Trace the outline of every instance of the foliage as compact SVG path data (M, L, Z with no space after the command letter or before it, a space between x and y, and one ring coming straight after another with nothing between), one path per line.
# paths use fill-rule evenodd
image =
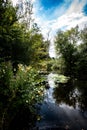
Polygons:
M26 30L27 31L28 31L32 28L33 24L33 20L34 21L32 17L33 11L33 5L31 0L25 1L20 0L20 1L17 2L17 5L18 11L17 15L21 22L22 23L24 23Z
M37 103L39 100L40 102L40 96L44 95L43 94L43 85L40 83L45 79L41 78L41 77L37 72L36 70L31 67L27 66L29 67L24 67L24 66L20 64L19 66L19 70L17 74L16 75L16 81L18 85L18 94L20 95L22 100L21 101L30 105Z
M37 24L33 24L32 28L28 30L26 27L25 22L21 23L18 21L17 14L18 11L16 7L15 8L9 3L4 3L7 5L2 10L3 12L0 17L2 18L0 22L1 23L0 26L0 62L4 61L8 61L10 60L13 64L13 68L16 68L16 70L19 63L28 65L32 64L33 66L35 62L36 66L37 65L39 61L45 57L46 58L48 54L47 55L46 45L43 38L42 34L39 32L39 28L38 28ZM1 6L3 7L3 1Z
M87 76L87 69L86 71L87 65L87 60L86 55L87 57L86 50L87 47L86 42L86 33L87 33L86 29L82 29L84 30L79 31L78 26L76 27L71 29L64 32L60 31L57 34L56 38L55 43L57 54L58 57L57 58L59 64L58 66L61 71L61 66L62 68L62 73L66 75L67 76L69 76L75 78L79 78L84 77L84 80ZM81 42L80 43L80 44L77 43ZM59 62L60 61L62 62Z
M47 69L46 67L46 63L45 61L48 55L46 42L45 42L41 33L37 25L37 24L30 23L33 24L32 28L27 28L26 24L29 25L23 21L21 23L21 18L20 20L18 14L19 8L17 7L13 7L9 0L5 0L7 1L0 1L0 9L1 13L0 14L0 98L0 129L9 129L10 124L14 119L20 111L23 112L27 110L29 111L25 113L31 114L31 116L34 115L35 109L35 104L39 102L43 99L43 82L44 78L38 73L38 69L40 70L39 71L44 68ZM30 13L29 20L31 20L31 15ZM23 111L21 111L21 106L23 109ZM27 22L31 22L33 21L29 21ZM32 7L31 3L30 4Z
M78 70L79 76L78 74L79 79L83 78L81 79L86 80L87 78L87 27L86 27L82 30L81 30L80 34L81 40L81 44L79 46L79 57L78 66Z
M11 51L12 53L11 48L12 48L11 45L12 47L12 42L13 40L11 36L11 31L10 31L13 25L17 20L16 12L17 12L16 8L13 8L11 4L12 3L10 3L7 1L0 1L0 7L1 11L0 16L0 61L7 60L11 59Z
M64 63L64 59L61 57L57 58L59 59L55 58L53 61L52 70L53 71L59 74L64 74L64 70L65 66Z
M29 106L29 111L32 113L34 113L35 109L34 110L34 105L39 102L43 99L43 90L44 90L42 82L44 79L31 67L24 67L24 66L20 64L19 66L18 73L17 71L16 76L13 75L12 66L10 62L6 62L8 63L2 63L0 66L0 97L0 114L1 112L0 118L0 122L1 122L0 126L2 127L6 125L5 122L8 122L8 125L11 120L12 120L19 109L20 106L22 105ZM8 111L14 111L13 114L13 116L11 115L10 114Z
M12 67L10 63L11 62L4 63L4 62L0 64L0 96L3 98L0 99L3 103L4 106L8 104L8 103L11 99L11 98L13 95L13 84L12 86L13 82L13 76Z

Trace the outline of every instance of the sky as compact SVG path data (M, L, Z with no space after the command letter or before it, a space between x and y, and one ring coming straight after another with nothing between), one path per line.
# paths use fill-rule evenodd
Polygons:
M66 30L76 26L77 25L82 29L87 22L87 0L31 0L33 4L33 17L35 21L38 25L39 26L42 33L46 40L48 37L50 41L51 39L51 44L49 53L51 57L55 57L55 52L53 42L55 36L57 31L60 30L60 29L65 31ZM17 0L13 0L13 1L15 4ZM49 38L48 36L49 33Z
M35 22L38 23L41 28L43 34L46 39L48 36L48 32L49 34L49 38L51 41L50 51L49 52L51 57L55 57L55 52L53 42L53 40L55 36L57 31L61 29L62 30L66 30L76 26L77 24L80 28L80 29L84 27L84 26L87 22L87 0L34 0L34 12Z

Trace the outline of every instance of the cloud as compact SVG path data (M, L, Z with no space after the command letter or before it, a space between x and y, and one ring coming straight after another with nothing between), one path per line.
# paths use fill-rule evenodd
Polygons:
M86 0L73 0L71 3L71 0L65 0L65 3L60 7L56 7L54 11L52 12L51 12L52 10L49 11L49 13L46 13L47 10L43 10L43 7L38 4L37 4L36 8L36 12L37 12L34 17L35 17L35 20L41 28L41 30L45 38L47 39L47 35L50 30L50 35L49 39L51 39L50 55L52 57L56 56L55 55L55 50L53 44L53 40L56 34L56 33L59 29L64 30L66 30L76 26L77 25L81 28L85 27L84 26L87 22L87 16L83 14L83 9L86 4ZM68 2L69 4L69 5L67 4ZM52 19L49 18L51 17Z
M66 29L70 29L71 27L75 27L77 24L81 27L82 24L87 22L87 17L85 16L84 15L82 11L84 6L86 2L86 0L82 0L80 3L79 0L74 0L69 8L64 15L63 15L56 20L56 24L59 25L58 28L64 28L62 27L66 26ZM55 27L55 24L54 25Z
M67 13L63 15L54 21L53 20L52 28L56 30L55 31L59 29L66 30L71 28L72 27L76 27L74 26L79 25L80 28L82 24L85 23L85 25L87 21L87 17L82 14L84 13L80 13L76 12L78 13L73 12L72 14L67 15Z
M32 0L33 4L33 17L40 28L42 33L46 40L48 36L48 32L50 32L49 40L50 38L51 40L51 44L52 44L50 48L50 56L55 55L54 47L53 44L53 40L56 34L56 33L59 29L64 30L66 30L76 26L77 25L81 28L85 27L84 26L87 22L87 17L84 13L83 8L84 10L85 5L87 5L87 0L64 0L66 1L62 3L62 5L54 7L50 9L43 9L45 8L41 5L40 0ZM16 1L18 0L14 0L14 4Z
M40 12L40 9L36 16L35 20L39 25L40 26L41 26L42 33L46 36L46 35L49 30L53 31L54 32L50 34L55 34L55 32L59 29L71 29L69 28L74 27L78 24L80 26L82 26L83 23L84 25L87 21L87 16L85 16L83 12L82 13L83 8L86 3L86 0L80 0L82 1L77 0L73 0L73 1L70 6L65 12L66 13L64 13L62 6L60 11L63 12L63 13L60 17L58 13L60 13L56 7L55 12L54 10L53 14L49 14L49 16L46 17L44 11L43 14ZM50 15L52 16L54 16L55 14L56 18L49 20ZM64 8L64 5L63 6ZM65 11L65 8L64 9Z
M32 3L36 2L36 0L32 0Z
M73 12L77 13L78 11L78 13L81 12L86 0L79 0L81 1L77 0L73 0L73 1L67 12L67 14L71 14Z
M84 16L83 9L86 4L86 0L65 0L65 2L61 4L63 5L61 6L56 7L54 8L56 9L52 8L48 10L44 10L44 7L41 5L40 0L32 0L33 6L34 4L33 9L33 13L34 11L33 17L35 20L35 21L39 26L40 27L43 34L46 39L47 37L47 32L48 34L49 30L51 30L50 37L54 36L56 31L59 29L71 29L69 28L74 27L78 24L81 28L84 23L85 25L87 21L87 17L85 14ZM19 1L17 0L12 0L14 5ZM22 0L24 1L26 0Z

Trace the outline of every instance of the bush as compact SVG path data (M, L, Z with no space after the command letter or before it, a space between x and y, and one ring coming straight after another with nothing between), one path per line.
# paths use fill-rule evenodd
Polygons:
M12 64L9 62L4 63L3 61L0 66L0 99L0 124L2 130L3 126L6 130L10 124L10 123L15 117L20 110L20 106L21 106L26 110L25 108L27 107L30 113L35 114L35 109L34 105L39 102L43 99L43 85L41 83L43 79L41 77L37 72L37 71L31 68L26 66L20 65L19 66L18 72L14 76L12 69Z

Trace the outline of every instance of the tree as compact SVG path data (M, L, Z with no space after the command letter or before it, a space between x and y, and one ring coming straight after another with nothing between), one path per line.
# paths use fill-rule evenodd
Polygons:
M42 61L44 61L44 57L46 57L47 53L45 49L46 46L43 37L38 28L36 25L29 29L26 28L25 23L20 23L22 22L18 20L17 12L17 8L13 7L11 3L8 2L10 1L0 1L0 11L3 13L0 13L0 98L1 96L0 103L0 128L1 130L5 130L9 129L10 124L13 119L14 121L15 116L19 113L21 114L20 110L22 106L23 111L22 112L26 111L26 107L27 109L28 117L30 116L29 114L33 113L34 114L35 111L33 111L35 107L34 108L35 103L36 103L42 99L43 95L43 86L42 81L44 80L38 72L37 69L40 63L40 69L42 66ZM29 127L29 123L27 120L27 124ZM23 129L25 128L20 128ZM37 116L33 115L36 116L34 118Z
M10 3L7 1L0 1L0 7L1 11L0 18L1 19L0 22L0 59L1 57L0 61L5 60L10 60L11 58L11 52L12 40L13 40L10 34L11 34L10 31L13 25L17 20L16 11L17 11L15 7L14 9L11 4L12 3Z
M24 1L20 0L17 5L18 7L18 17L22 19L19 20L25 24L26 31L32 30L31 29L33 25L33 20L32 16L33 12L33 7L32 0L30 0L26 1L28 0Z
M63 58L64 62L64 69L63 67L64 74L71 77L76 76L76 72L77 64L78 56L77 45L76 47L78 39L78 33L79 35L78 31L78 27L74 28L72 28L72 29L65 32L59 31L57 34L56 38L55 43L57 54L58 56L59 54L59 58Z
M79 51L79 55L78 68L78 78L81 79L86 80L87 78L87 27L84 27L84 29L80 31L80 36L81 42L79 46L78 45Z
M5 11L4 12L2 15L3 17L1 22L0 31L0 53L0 61L11 61L13 65L14 66L12 67L17 69L19 63L28 65L32 64L33 65L35 61L35 65L36 64L42 59L47 56L46 44L45 43L42 34L41 34L38 26L36 25L38 24L33 24L32 28L27 28L29 27L25 26L25 22L23 23L19 22L17 14L18 14L17 12L18 10L11 5L11 3L7 2L9 3L4 3L7 5L4 8ZM29 14L28 13L31 22L32 21L31 18L32 13L32 9L29 10L31 10ZM31 6L27 7L25 8L32 8L32 6L30 2L28 4ZM27 25L29 24L26 19ZM29 5L24 5L27 6ZM9 22L8 20L9 18ZM3 9L2 10L3 12Z
M77 27L71 29L64 32L60 31L57 34L55 42L56 49L58 57L57 60L58 58L58 63L61 65L59 66L63 66L62 69L63 67L62 71L63 70L62 72L65 72L62 74L64 74L71 77L80 79L85 80L87 79L87 57L86 59L87 55L87 27L83 28L85 29L80 30L78 29L78 25ZM62 62L59 62L60 60Z

